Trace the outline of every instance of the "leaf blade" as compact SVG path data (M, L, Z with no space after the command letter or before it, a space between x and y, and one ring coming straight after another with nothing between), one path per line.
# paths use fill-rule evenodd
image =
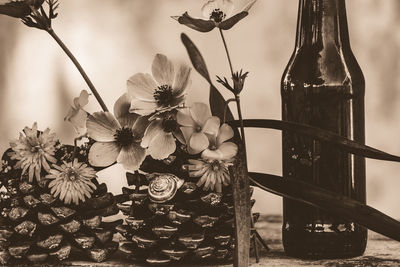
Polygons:
M341 195L335 193L307 183L274 175L250 172L249 177L251 183L269 192L314 206L351 220L369 229L400 242L400 222L373 208L351 198Z
M182 33L181 35L181 39L188 53L193 66L199 74L203 76L209 83L210 85L212 84L208 70L204 60L200 52L193 42L191 40L186 34Z
M388 161L400 162L400 157L395 155L390 154L369 146L367 146L346 138L335 133L325 130L307 125L286 121L277 120L259 119L248 119L243 121L245 127L261 128L268 129L273 129L285 131L292 131L298 134L302 134L323 141L331 143L336 145L345 151L353 154L369 158ZM236 120L229 122L231 126L235 127L239 127L239 121Z

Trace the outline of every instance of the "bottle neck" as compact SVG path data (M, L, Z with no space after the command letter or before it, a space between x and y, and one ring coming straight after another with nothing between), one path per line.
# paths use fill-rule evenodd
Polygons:
M339 48L350 47L345 5L345 0L299 0L299 9L297 26L296 45L297 49L304 46L314 46L316 45L322 48L327 44L333 44Z

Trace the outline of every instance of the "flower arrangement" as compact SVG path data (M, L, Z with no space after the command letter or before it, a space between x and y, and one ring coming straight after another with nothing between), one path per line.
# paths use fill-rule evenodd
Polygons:
M119 249L133 259L156 265L199 259L226 261L234 260L235 266L248 266L250 240L257 214L251 214L251 183L267 191L298 201L309 203L355 221L360 224L397 240L400 224L383 214L361 203L306 183L267 174L247 172L245 127L269 128L292 131L325 142L329 142L349 153L383 160L400 161L400 158L352 141L327 131L305 125L273 120L246 120L242 118L240 96L249 73L234 70L224 33L246 17L256 1L250 1L237 13L232 16L233 0L209 0L202 7L203 19L191 17L188 13L171 17L181 24L199 32L208 32L218 28L229 65L230 79L218 76L215 81L233 94L233 98L225 100L211 78L201 53L187 35L182 34L181 38L194 69L210 84L210 105L198 102L188 106L185 100L192 73L192 68L184 64L174 64L166 55L156 54L151 66L151 74L138 73L127 79L127 91L116 100L111 114L98 92L75 57L53 30L51 21L57 17L58 2L54 0L0 0L0 14L21 18L25 25L48 32L73 62L89 87L91 94L84 90L75 98L64 120L70 122L78 134L72 146L61 144L50 130L39 131L36 122L31 128L25 127L19 138L9 143L10 147L3 156L0 178L7 191L0 195L2 211L0 235L0 262L4 264L26 260L40 263L50 258L63 261L69 257L72 245L77 247L93 260L100 262L108 259L118 246L113 240L114 231L119 233L126 239L119 244ZM97 182L97 172L116 163L122 165L125 170L129 187L122 188L122 195L115 196L107 192L107 186ZM125 215L125 221L103 222L101 218L116 214L119 209ZM103 110L90 113L86 108L93 95ZM237 108L237 121L228 105L235 101ZM47 13L43 8L46 4L49 9ZM255 244L256 257L259 248Z

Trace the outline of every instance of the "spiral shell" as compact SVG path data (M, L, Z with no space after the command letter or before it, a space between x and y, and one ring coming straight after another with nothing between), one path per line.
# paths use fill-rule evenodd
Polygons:
M148 187L148 193L151 200L156 203L163 203L168 201L172 199L175 195L177 191L182 185L184 181L176 176L172 174L160 174L154 175L154 173Z

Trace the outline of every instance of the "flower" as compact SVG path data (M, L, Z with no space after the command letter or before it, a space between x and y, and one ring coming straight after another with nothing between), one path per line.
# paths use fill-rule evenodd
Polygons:
M190 177L201 177L196 184L199 187L203 185L203 190L206 191L210 190L214 190L219 193L222 192L222 185L227 186L230 184L230 179L228 167L232 165L232 161L214 160L201 159L197 160L193 159L188 159L189 163L187 167Z
M181 132L178 126L176 119L176 114L168 112L159 116L158 116L151 121L144 134L141 145L142 147L147 148L148 154L153 158L159 160L167 158L170 155L175 152L176 146L175 136L181 143L185 143Z
M237 145L232 142L225 142L230 139L234 136L232 128L227 124L223 123L219 129L218 134L209 136L209 147L202 152L201 156L203 159L214 160L232 160L234 156L236 156L238 149Z
M189 84L190 69L187 65L174 66L173 64L165 55L157 54L154 59L152 65L152 77L150 74L138 73L129 78L127 85L128 94L132 97L130 112L136 113L142 115L148 115L157 112L163 112L167 110L172 110L184 103L186 86Z
M82 90L79 96L79 97L74 98L73 103L64 119L64 121L69 121L73 126L76 131L79 135L82 135L86 133L86 122L88 114L88 113L82 108L88 104L89 100L88 101L89 96L88 92L86 90Z
M55 197L57 197L66 204L70 204L72 200L72 202L78 206L80 199L83 203L85 201L85 197L90 198L92 193L96 189L96 185L90 180L97 178L95 170L84 163L80 162L75 158L73 162L65 162L60 166L54 164L50 172L46 177L48 179L52 179L48 186L50 189L51 194Z
M29 182L32 182L34 175L38 183L41 179L42 166L47 173L51 170L48 162L54 163L58 162L54 156L56 148L55 147L57 140L55 134L50 132L49 128L42 132L37 130L37 123L35 122L31 128L25 127L23 131L24 134L20 133L20 138L9 143L13 151L9 154L12 160L18 160L14 168L22 168L22 175L28 172Z
M0 14L7 15L13 17L19 18L23 18L29 15L32 11L31 7L38 9L42 4L43 4L44 0L0 0Z
M108 112L96 112L89 116L87 122L87 132L89 136L96 141L90 148L88 157L90 165L106 167L112 164L116 161L121 164L128 170L133 171L138 170L146 155L146 150L140 146L141 141L145 130L148 124L146 117L142 117L136 114L129 113L130 98L126 93L117 100L114 106L114 112L115 116Z
M257 0L251 0L244 6L240 12L232 16L228 17L233 11L234 5L232 0L209 0L203 5L202 10L203 15L206 19L200 19L191 17L186 11L182 16L173 16L172 18L176 19L179 23L187 26L195 30L202 32L208 32L212 30L216 27L222 30L228 30L234 26L238 22L242 19L247 16L250 9L254 4Z
M194 103L193 106L188 109L182 109L178 111L177 116L177 120L178 124L182 126L180 128L183 134L188 150L188 154L197 154L208 148L210 143L208 136L216 135L220 126L220 120L217 116L212 116L209 108L206 104L202 103Z

